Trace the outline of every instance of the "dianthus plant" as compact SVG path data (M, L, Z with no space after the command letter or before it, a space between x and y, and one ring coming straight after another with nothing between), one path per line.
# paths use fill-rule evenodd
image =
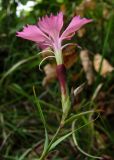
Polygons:
M50 143L48 145L48 139L44 146L44 150L40 158L39 157L40 160L45 159L45 158L51 149L52 149L58 144L57 137L58 134L61 128L63 127L68 116L69 111L71 106L71 102L69 94L68 89L66 78L66 70L64 64L63 56L62 53L62 49L66 46L70 44L71 43L66 43L63 45L64 40L65 42L70 40L78 30L86 24L91 22L93 20L85 18L81 18L80 16L74 16L67 28L63 31L62 32L63 24L63 13L61 12L56 15L56 16L52 14L49 16L41 17L43 18L39 19L36 25L28 25L23 28L23 31L19 32L17 32L17 36L34 42L39 46L42 50L50 46L51 52L53 52L57 65L56 69L57 73L58 80L60 85L61 93L62 111L63 111L61 120L60 125L57 131L53 137ZM60 143L62 140L61 138Z

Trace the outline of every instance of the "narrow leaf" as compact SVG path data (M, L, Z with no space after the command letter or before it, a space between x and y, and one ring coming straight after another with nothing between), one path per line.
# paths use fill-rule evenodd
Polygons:
M69 133L68 133L65 135L56 140L51 146L49 151L51 151L53 149L60 143L67 138L80 129L86 126L96 120L99 116L99 114L95 119L91 121L80 127L76 129L75 129Z
M81 117L82 116L90 113L94 113L95 111L94 110L90 110L90 111L83 112L72 116L68 119L65 121L65 124L71 123L73 121L77 118Z
M48 137L48 133L46 127L46 122L41 108L40 103L36 95L35 89L33 85L33 91L36 104L38 111L40 115L40 117L44 126L45 130L45 138L44 149L42 154L44 154L44 153L46 150L48 146L48 141L49 141Z

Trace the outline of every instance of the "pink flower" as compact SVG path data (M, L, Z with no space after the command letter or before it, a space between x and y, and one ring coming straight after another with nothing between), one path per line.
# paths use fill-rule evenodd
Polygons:
M61 53L62 48L62 44L63 40L67 40L71 38L74 34L77 31L83 26L87 23L91 22L92 21L91 19L81 18L80 16L76 16L72 19L70 23L63 33L61 33L61 32L63 25L63 13L61 12L56 15L58 16L54 16L52 13L49 17L47 15L38 21L37 25L28 25L24 27L23 31L19 32L17 32L17 36L25 39L33 41L38 44L38 45L47 48L45 47L50 47L53 49L56 59L58 59L59 55L57 54Z

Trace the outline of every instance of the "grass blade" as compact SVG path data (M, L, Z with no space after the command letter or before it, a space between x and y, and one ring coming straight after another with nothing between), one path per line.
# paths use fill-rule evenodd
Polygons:
M79 151L86 156L91 158L98 159L102 159L102 157L99 157L91 155L83 150L82 150L78 144L77 139L76 141L75 130L75 122L77 121L73 121L72 126L72 136L74 143Z
M13 72L22 65L38 57L38 55L42 52L39 52L39 53L35 55L28 58L22 60L13 65L6 73L4 73L0 81L0 84L2 84L5 78Z

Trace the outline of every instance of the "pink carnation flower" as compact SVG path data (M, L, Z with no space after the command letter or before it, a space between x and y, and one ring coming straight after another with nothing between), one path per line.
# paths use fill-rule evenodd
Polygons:
M74 34L77 31L83 26L87 23L91 22L92 21L91 19L81 18L80 16L76 16L72 19L70 23L63 33L61 33L61 32L63 25L63 13L61 12L56 15L58 16L54 16L52 13L49 17L47 15L41 19L39 19L38 23L35 25L28 25L24 27L23 31L19 32L17 32L17 36L28 40L33 41L39 45L39 46L44 48L49 47L51 47L53 50L58 64L62 63L61 60L60 53L62 53L62 47L63 49L62 42L65 40L67 40L71 38Z

